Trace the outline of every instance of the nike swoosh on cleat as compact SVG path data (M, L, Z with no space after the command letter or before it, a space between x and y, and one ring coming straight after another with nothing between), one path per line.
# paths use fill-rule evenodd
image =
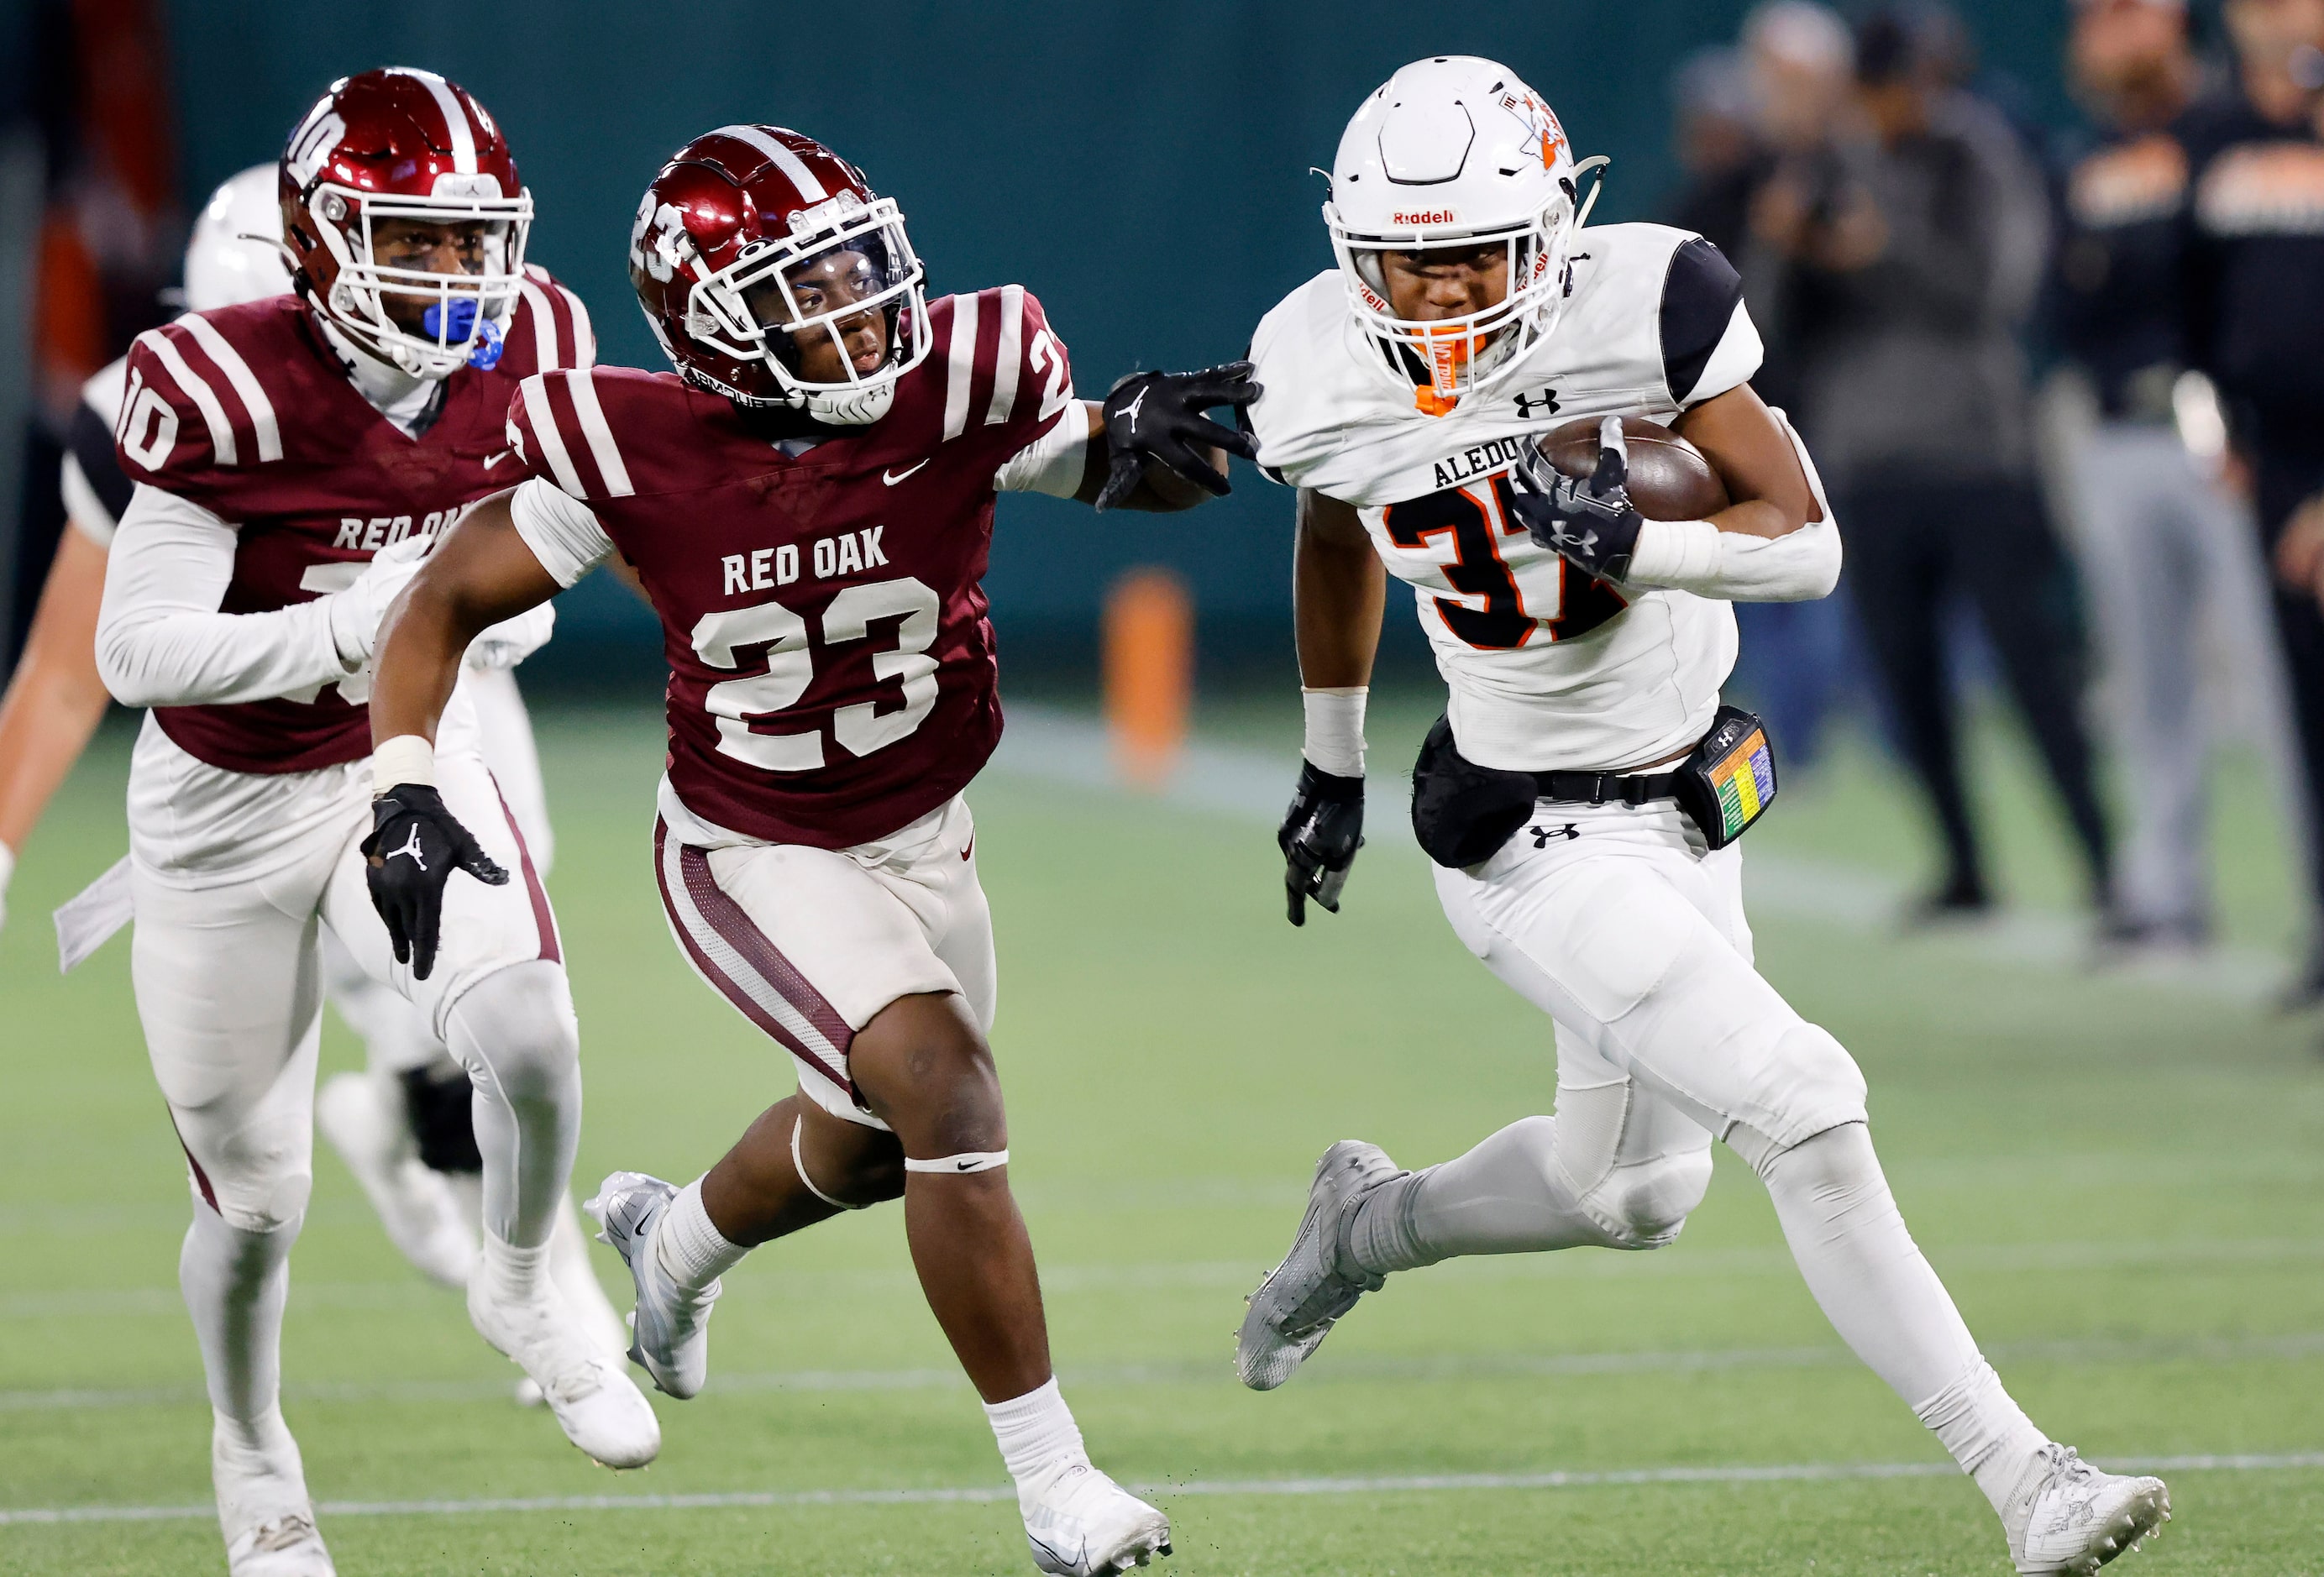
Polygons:
M961 858L964 862L969 861L973 855L973 834L963 852Z
M882 476L886 484L892 486L909 477L929 463L927 459L924 459L899 472L892 470L883 470Z

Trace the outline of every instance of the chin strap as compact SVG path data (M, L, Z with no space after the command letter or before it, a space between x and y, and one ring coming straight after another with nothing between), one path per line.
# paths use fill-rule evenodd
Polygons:
M1582 175L1593 170L1600 172L1587 198L1580 205L1572 227L1577 231L1586 224L1597 200L1603 191L1606 169L1610 166L1610 156L1594 155L1578 161L1574 166L1572 179L1578 184Z
M908 1172L963 1175L991 1170L1005 1166L1009 1159L1009 1150L1003 1149L987 1152L964 1152L947 1157L927 1159L906 1158L904 1165Z

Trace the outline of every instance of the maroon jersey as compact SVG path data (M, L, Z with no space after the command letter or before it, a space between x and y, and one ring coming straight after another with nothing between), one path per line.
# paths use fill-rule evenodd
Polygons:
M192 315L141 336L131 351L115 447L125 475L208 509L238 527L235 566L220 610L231 613L267 613L346 586L377 549L415 533L434 536L466 505L518 480L505 459L504 414L521 380L542 369L589 364L595 341L579 298L532 266L494 367L465 366L447 379L435 420L413 438L377 411L354 385L305 307L290 294ZM299 772L361 759L371 750L367 711L327 686L314 695L229 705L154 708L155 722L183 750L215 767L252 773Z
M1068 358L1030 293L1012 285L930 305L931 355L899 381L890 411L863 428L818 429L813 447L771 442L761 420L668 374L611 368L528 379L510 412L511 442L530 471L588 506L607 538L637 571L665 625L669 780L683 804L704 820L751 837L841 849L892 833L959 793L989 759L1001 733L994 642L983 592L999 467L1074 410Z

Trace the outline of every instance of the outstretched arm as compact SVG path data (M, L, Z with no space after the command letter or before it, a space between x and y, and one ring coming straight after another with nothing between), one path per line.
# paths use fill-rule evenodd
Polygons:
M1386 574L1353 506L1304 488L1298 495L1295 550L1295 627L1303 687L1305 729L1301 777L1277 837L1286 861L1287 917L1295 926L1304 925L1305 901L1312 898L1329 912L1337 912L1340 896L1362 839L1365 706L1384 607Z

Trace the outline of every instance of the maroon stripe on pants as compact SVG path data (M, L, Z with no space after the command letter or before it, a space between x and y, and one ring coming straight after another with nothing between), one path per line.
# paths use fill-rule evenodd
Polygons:
M492 779L506 824L518 847L521 874L525 881L540 939L539 960L561 964L561 948L552 910L521 828L495 779Z
M825 1000L789 964L734 900L717 887L708 869L706 851L681 844L678 856L687 895L710 927L755 970L844 1056L854 1033ZM667 878L668 825L658 818L654 839L656 881L673 929L694 965L738 1010L790 1053L856 1098L852 1082L804 1043L718 965L699 944L672 899Z
M181 1131L178 1129L173 1112L170 1114L174 1137L178 1139L201 1196L215 1213L222 1214L213 1187L203 1168L183 1139Z

